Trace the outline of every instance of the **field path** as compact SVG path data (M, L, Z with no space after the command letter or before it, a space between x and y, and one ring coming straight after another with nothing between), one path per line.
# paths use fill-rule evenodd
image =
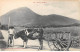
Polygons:
M39 42L36 38L36 40L31 40L29 39L27 44L27 48L24 49L23 46L23 42L21 38L17 38L19 39L14 39L14 47L10 47L4 50L10 51L8 50L13 50L13 51L17 50L21 51L20 50L26 51L24 50L28 51L26 50L31 51L32 50L37 51L40 45L39 46ZM8 39L8 32L4 30L1 30L2 33L4 37L4 41L6 41L7 43ZM44 49L45 50L50 50L48 46L47 41L43 41Z
M21 38L17 38L19 39L14 39L14 47L9 47L3 51L38 51L39 45L39 43L37 39L35 40L28 40L27 46L28 47L24 49L23 46L23 42ZM43 41L43 43L44 49L40 51L50 51L49 47L47 43L47 41ZM4 41L6 41L7 43L8 37L8 32L4 30L1 30L2 33L4 37ZM70 51L80 51L80 49L70 48Z

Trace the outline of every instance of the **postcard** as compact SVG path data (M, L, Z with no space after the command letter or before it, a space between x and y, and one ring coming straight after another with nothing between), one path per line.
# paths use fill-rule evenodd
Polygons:
M79 16L80 12L80 0L0 0L0 51L80 51L80 14Z

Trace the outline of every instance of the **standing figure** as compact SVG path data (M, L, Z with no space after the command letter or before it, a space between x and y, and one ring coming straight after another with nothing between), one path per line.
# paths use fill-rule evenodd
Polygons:
M8 41L8 46L14 46L14 27L12 25L10 28L9 26L8 34L9 32ZM13 43L13 44L12 45L12 43Z

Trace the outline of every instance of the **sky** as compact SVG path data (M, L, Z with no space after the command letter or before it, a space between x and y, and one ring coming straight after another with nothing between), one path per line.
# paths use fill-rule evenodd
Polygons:
M79 2L77 1L62 1L48 0L0 0L0 16L5 14L10 11L21 7L27 7L31 9L31 10L40 15L45 15L56 14L65 16L75 19L80 20L79 11L80 13L79 6Z

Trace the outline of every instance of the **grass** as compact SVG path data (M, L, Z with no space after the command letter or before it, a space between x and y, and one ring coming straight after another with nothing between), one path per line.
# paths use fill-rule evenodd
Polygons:
M78 26L79 27L75 26L74 26L72 27L64 27L52 28L44 28L43 31L44 29L44 34L43 35L45 39L46 40L50 39L54 39L55 37L53 32L70 32L71 33L70 36L71 34L72 46L70 47L80 47L80 27ZM22 29L26 29L22 27L16 27L15 29L16 31L20 31ZM68 38L69 37L66 33L64 38ZM51 36L50 37L50 35L51 35Z
M54 38L52 39L56 38L55 37L53 32L70 32L71 34L70 33L71 37L72 43L71 47L80 47L80 27L63 27L59 28L45 28L44 31L44 36L46 40ZM65 38L68 38L69 37L66 33L65 36ZM50 36L51 34L51 38ZM66 35L67 35L67 36L66 37Z

